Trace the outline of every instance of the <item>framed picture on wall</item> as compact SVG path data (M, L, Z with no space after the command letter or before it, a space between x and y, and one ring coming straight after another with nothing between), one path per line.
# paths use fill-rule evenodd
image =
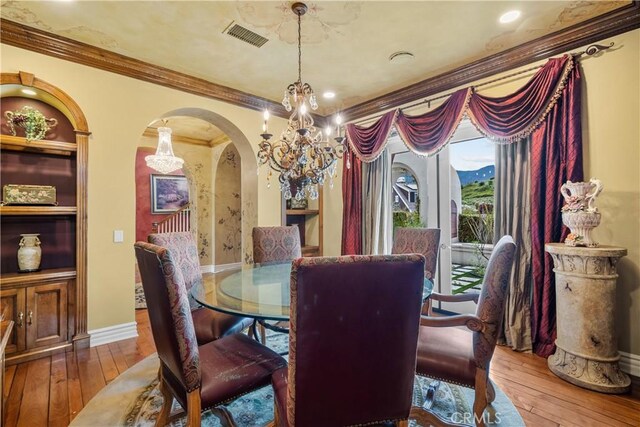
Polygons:
M152 214L162 214L174 212L189 203L189 191L188 182L185 176L167 175L159 175L151 174L151 210Z

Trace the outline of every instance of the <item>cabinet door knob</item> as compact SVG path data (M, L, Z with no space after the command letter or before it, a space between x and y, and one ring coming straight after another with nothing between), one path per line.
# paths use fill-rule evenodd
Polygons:
M18 318L17 322L17 326L20 327L24 326L23 325L24 312L19 312L17 318Z
M30 325L32 325L33 316L33 312L30 310L28 314L28 320L27 324Z

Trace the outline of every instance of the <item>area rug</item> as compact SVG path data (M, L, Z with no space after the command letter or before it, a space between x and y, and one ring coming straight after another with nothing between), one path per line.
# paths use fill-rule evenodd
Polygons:
M152 427L162 404L162 398L157 385L158 358L155 354L146 358L123 373L95 396L73 421L70 426L97 426ZM263 426L273 420L273 393L271 387L266 387L241 397L227 406L238 427L252 427ZM447 383L441 383L436 395L435 402L431 410L443 419L459 423L472 417L473 390ZM525 426L517 410L500 389L496 387L497 398L485 413L485 419L492 421L487 425L499 425L511 427ZM417 376L414 385L414 405L420 405L424 402L428 386L433 380ZM287 351L289 337L285 334L272 334L267 335L267 344L277 352ZM229 425L214 413L207 411L202 415L202 425L208 427L225 427ZM184 415L171 424L172 427L180 427L186 424ZM178 413L182 410L175 401L172 414ZM411 421L410 426L420 426L415 421Z

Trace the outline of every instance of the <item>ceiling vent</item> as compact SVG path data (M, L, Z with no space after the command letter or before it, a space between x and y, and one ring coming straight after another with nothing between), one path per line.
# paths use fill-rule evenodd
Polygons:
M223 32L238 39L254 46L259 47L263 46L269 39L266 38L246 28L232 22Z

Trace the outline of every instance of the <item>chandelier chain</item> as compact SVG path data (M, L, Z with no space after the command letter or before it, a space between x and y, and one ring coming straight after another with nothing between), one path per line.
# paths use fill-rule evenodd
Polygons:
M301 74L301 14L297 12L298 20L298 81L302 83Z

